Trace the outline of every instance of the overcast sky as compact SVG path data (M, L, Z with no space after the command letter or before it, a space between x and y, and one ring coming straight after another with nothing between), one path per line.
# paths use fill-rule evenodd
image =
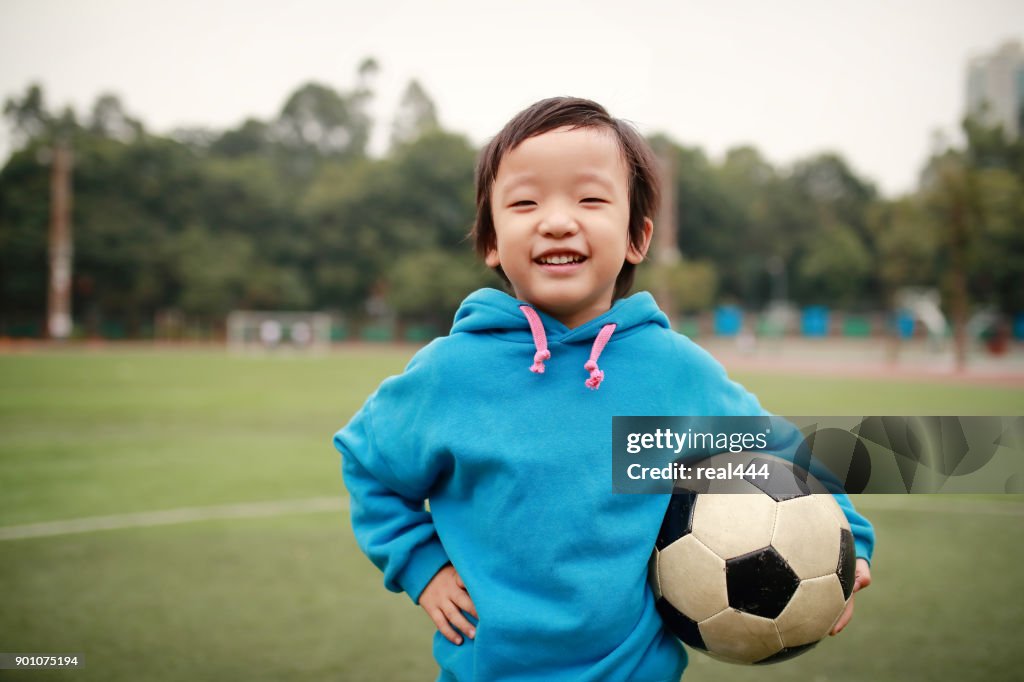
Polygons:
M793 2L789 0L683 1L628 0L488 2L484 0L383 0L360 2L313 0L174 0L0 0L0 99L22 94L31 81L42 82L51 108L71 104L83 115L101 91L118 93L129 112L159 133L181 126L233 127L249 116L267 119L276 115L289 92L311 79L345 91L354 85L358 62L370 54L381 63L374 112L379 118L372 149L379 154L385 147L392 113L407 81L416 77L436 102L443 125L482 144L519 110L538 99L563 94L593 98L646 133L664 131L683 144L700 146L716 158L733 145L752 143L777 165L820 151L835 149L887 195L912 190L937 128L955 138L963 110L966 61L970 56L991 51L1005 40L1024 38L1024 2L1011 0ZM7 158L10 142L5 128L0 135L0 158Z

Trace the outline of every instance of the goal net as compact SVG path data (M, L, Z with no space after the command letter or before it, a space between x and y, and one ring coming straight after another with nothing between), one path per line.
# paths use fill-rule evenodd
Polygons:
M233 350L271 350L281 348L304 350L326 350L331 342L332 316L321 312L278 311L250 311L238 310L230 313L227 319L227 339L229 348Z

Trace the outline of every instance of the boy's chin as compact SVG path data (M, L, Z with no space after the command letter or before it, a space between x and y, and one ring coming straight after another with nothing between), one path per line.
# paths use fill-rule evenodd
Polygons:
M611 306L611 296L604 300L583 299L565 296L548 298L538 297L530 303L535 307L543 311L568 326L577 326L607 311Z

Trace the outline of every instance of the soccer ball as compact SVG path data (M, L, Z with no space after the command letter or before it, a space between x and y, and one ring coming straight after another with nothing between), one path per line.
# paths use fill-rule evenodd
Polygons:
M707 481L701 490L674 490L650 563L650 578L658 609L667 628L683 642L720 660L745 664L773 663L804 653L825 637L843 612L854 588L855 552L851 529L839 505L816 479L784 460L761 453L742 453L744 472L755 475ZM737 456L728 453L707 459L704 468L737 461ZM767 479L756 475L771 472Z

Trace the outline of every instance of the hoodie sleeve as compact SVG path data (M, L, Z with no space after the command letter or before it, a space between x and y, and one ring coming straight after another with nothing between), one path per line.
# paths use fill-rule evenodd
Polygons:
M708 354L707 357L716 376L714 382L709 384L718 387L716 408L707 414L719 415L756 416L776 417L761 406L756 396L738 383L730 380L723 366ZM875 536L872 524L855 509L848 495L844 493L834 493L833 495L846 516L854 538L856 557L865 559L870 564L874 552ZM801 432L795 426L789 425L793 428L776 430L769 442L769 449L781 456L792 458L803 438Z
M394 397L401 397L402 390L392 390L397 378L387 380L344 428L335 435L333 443L342 456L341 470L350 496L350 514L355 537L361 549L384 574L385 587L394 592L404 591L418 605L421 593L436 573L449 561L424 502L439 472L436 465L417 441L418 424L409 420L408 404L399 404L390 416L381 418L380 409L394 404Z

